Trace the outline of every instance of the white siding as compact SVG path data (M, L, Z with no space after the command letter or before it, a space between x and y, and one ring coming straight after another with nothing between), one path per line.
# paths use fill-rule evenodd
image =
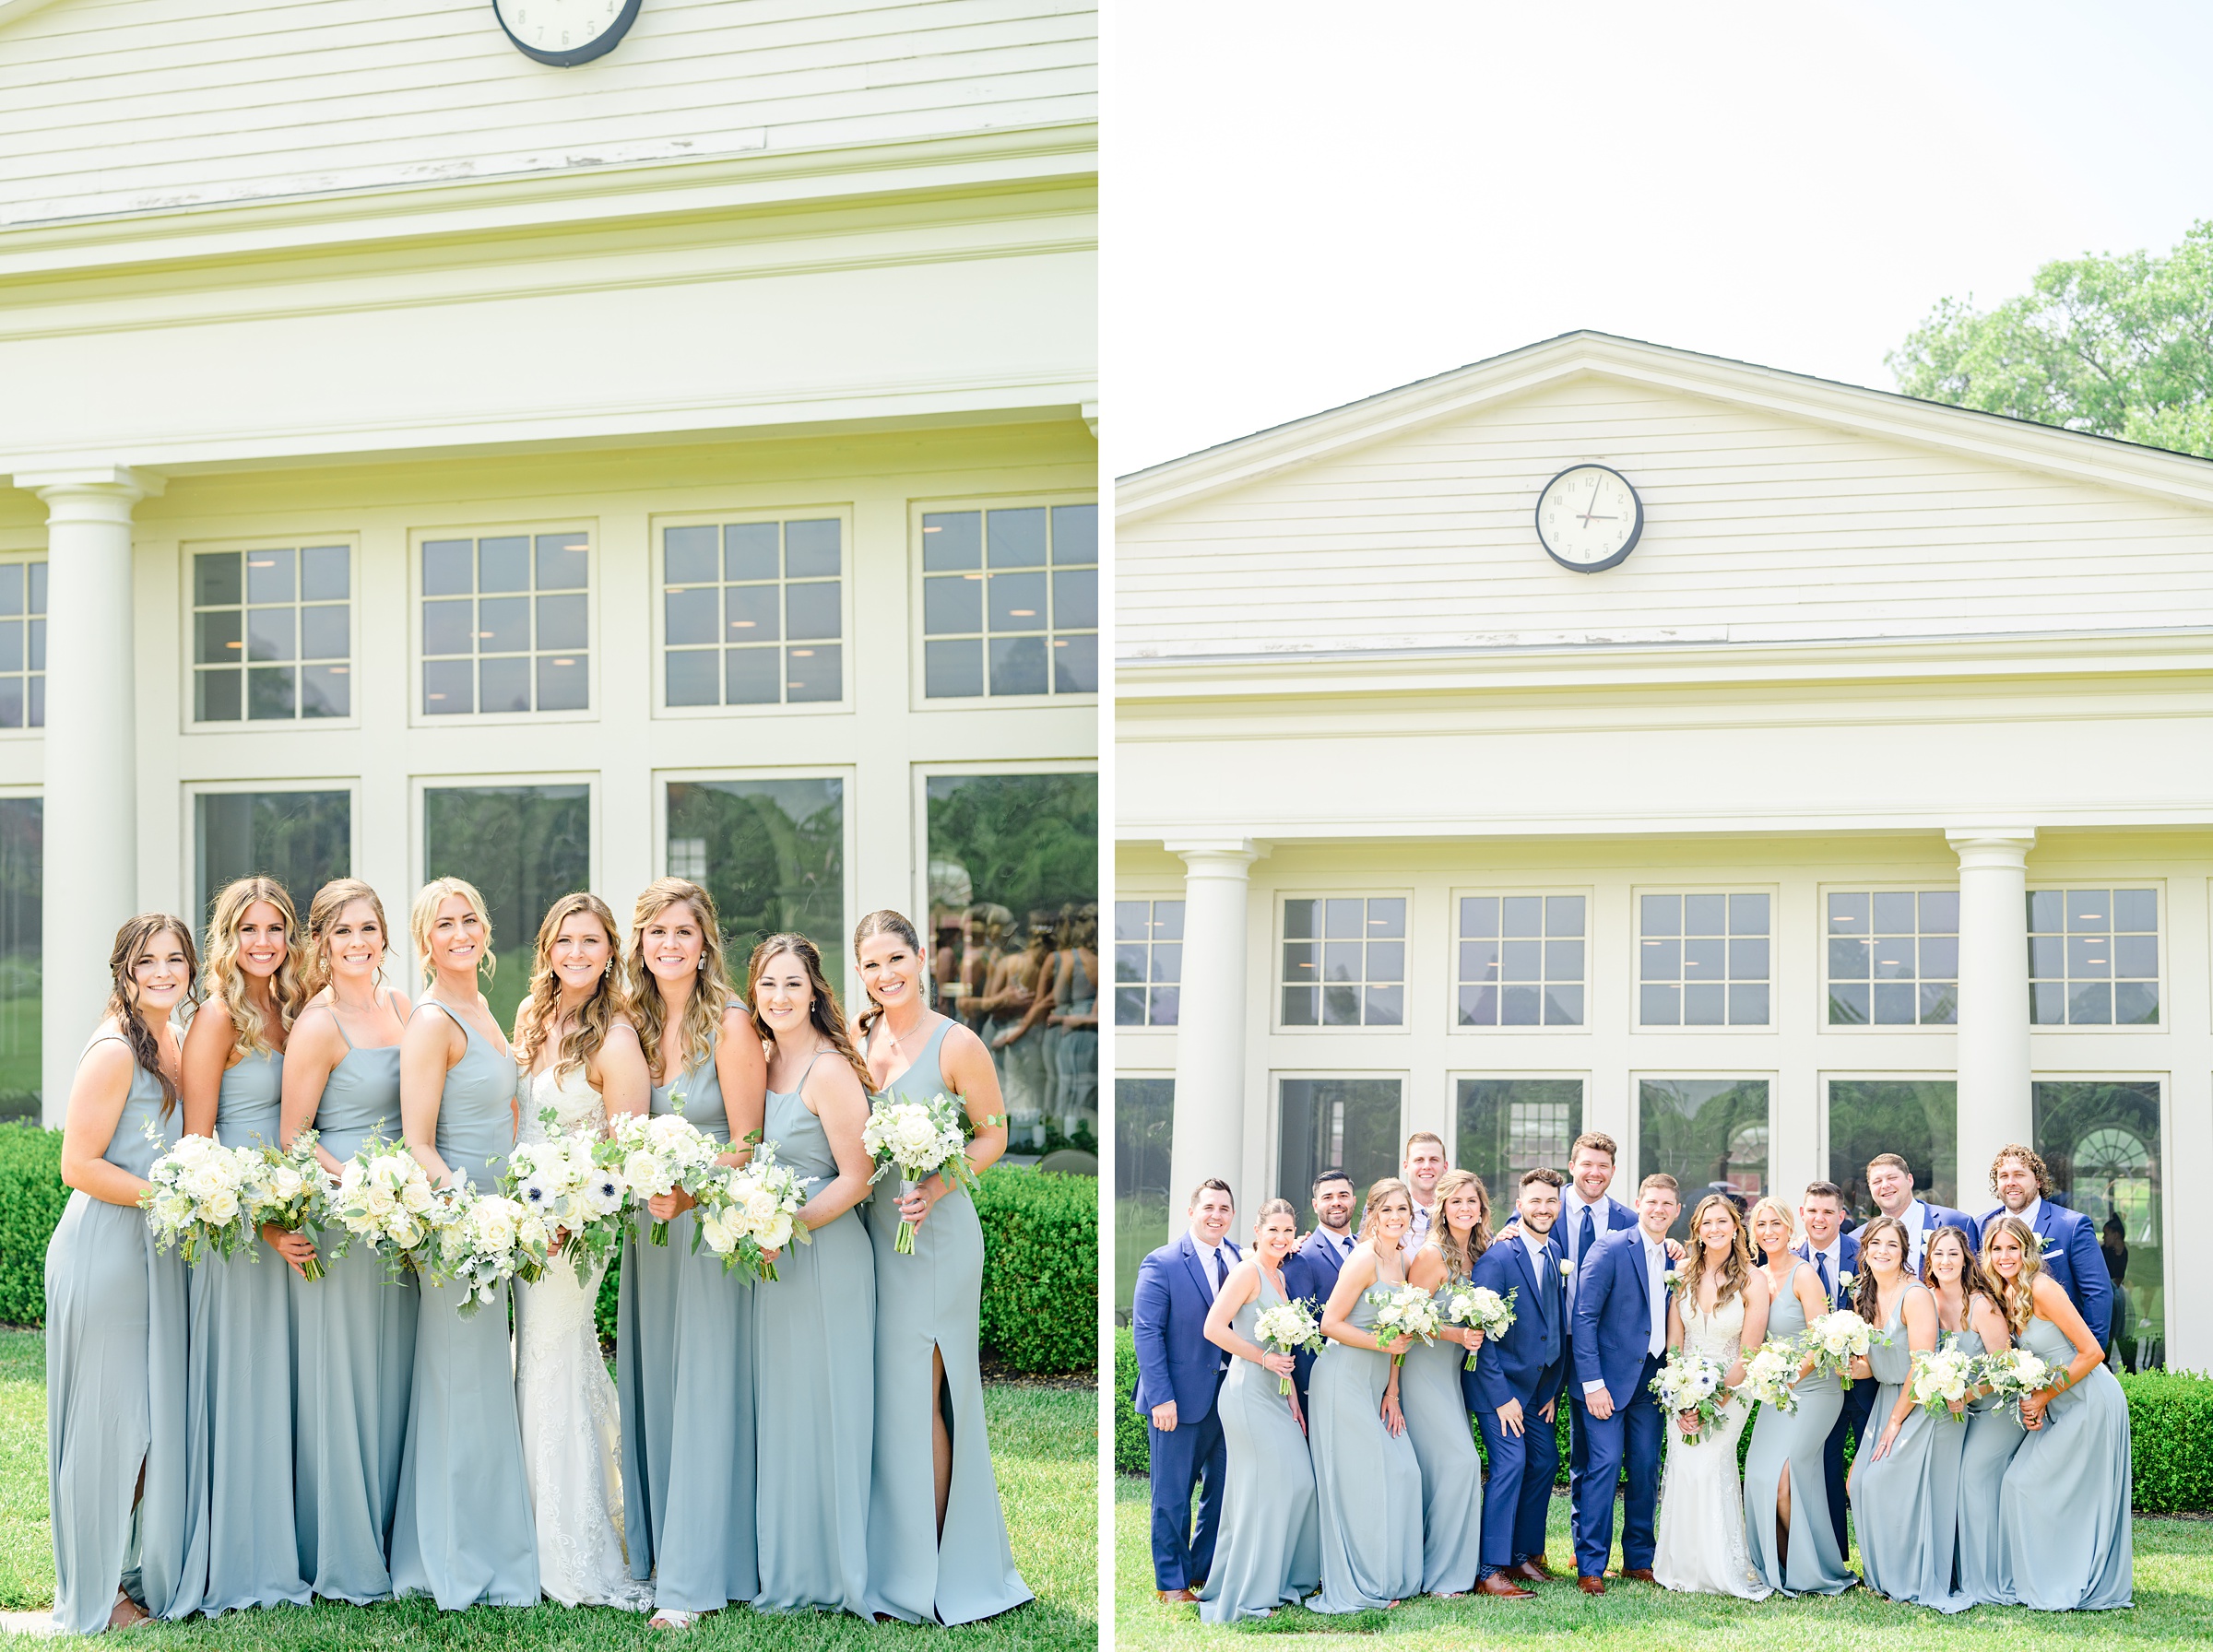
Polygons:
M0 30L0 224L421 180L556 169L633 159L876 142L1094 118L1096 24L1088 0L917 0L867 6L833 0L646 0L629 35L609 55L573 70L527 60L508 42L486 0L59 0Z
M1191 502L1118 529L1118 648L1123 658L1622 642L1766 642L2213 625L2213 513L1588 376ZM1647 513L1641 542L1622 566L1593 576L1563 570L1547 557L1534 535L1533 506L1545 480L1584 459L1615 466L1639 488Z

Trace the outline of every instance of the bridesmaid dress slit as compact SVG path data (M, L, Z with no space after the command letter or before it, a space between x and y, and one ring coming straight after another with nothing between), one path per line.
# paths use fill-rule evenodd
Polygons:
M1751 1564L1769 1587L1785 1594L1840 1594L1857 1581L1844 1565L1828 1514L1825 1464L1826 1441L1844 1403L1840 1380L1835 1374L1817 1371L1796 1385L1796 1409L1788 1415L1763 1405L1755 1422L1744 1469L1744 1495L1747 1550ZM1768 1339L1789 1339L1803 1334L1807 1325L1805 1309L1795 1293L1797 1272L1807 1265L1799 1261L1771 1304ZM1779 1512L1784 1474L1789 1475L1790 1519L1785 1522Z

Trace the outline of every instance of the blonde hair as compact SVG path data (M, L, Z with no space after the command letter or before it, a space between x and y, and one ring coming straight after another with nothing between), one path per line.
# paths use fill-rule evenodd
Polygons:
M150 912L136 915L118 929L111 952L112 990L104 1012L114 1019L131 1049L136 1064L156 1079L162 1092L161 1115L166 1121L177 1103L178 1089L160 1064L157 1033L139 1012L134 966L137 954L161 933L174 933L184 955L187 971L186 998L195 1002L199 963L190 925L168 914Z
M1783 1222L1787 1234L1795 1236L1797 1223L1794 1213L1780 1200L1771 1196L1764 1196L1754 1204L1746 1218L1745 1225L1757 1262L1765 1262L1756 1231L1763 1213L1771 1212ZM1787 1253L1791 1240L1786 1237L1784 1248Z
M302 938L294 905L281 885L268 877L257 875L233 880L220 891L214 902L207 932L206 970L207 997L223 1005L233 1028L233 1049L268 1056L279 1051L273 1033L288 1033L312 994L301 972ZM247 913L255 903L266 903L277 911L284 926L285 952L270 983L278 1025L273 1030L249 994L245 973L239 963L239 932Z
M668 1004L645 958L645 927L670 906L688 905L702 932L702 950L693 989L679 1023L684 1072L695 1069L712 1058L723 1017L735 994L728 978L715 903L707 891L694 881L668 877L650 883L635 899L624 966L629 1012L645 1049L651 1082L657 1086L681 1076L663 1072L663 1046Z
M1698 1305L1708 1264L1708 1249L1698 1233L1703 1219L1710 1208L1725 1208L1734 1224L1734 1237L1722 1268L1715 1305L1716 1312L1744 1291L1754 1265L1746 1218L1732 1198L1722 1193L1710 1193L1701 1198L1693 1211L1688 1231L1687 1253L1681 1267L1683 1299L1686 1304Z
M561 978L551 963L551 950L567 920L582 913L600 925L609 941L610 957L589 997L579 1009L573 1028L563 1036L554 1068L555 1076L586 1064L603 1045L617 1013L623 1008L617 974L620 938L615 918L605 902L586 891L560 897L548 911L537 936L532 974L526 997L517 1009L514 1043L515 1057L525 1069L533 1068L549 1029L557 1022Z
M1381 1203L1394 1194L1407 1200L1410 1214L1412 1210L1411 1191L1406 1183L1398 1177L1384 1177L1373 1184L1364 1204L1359 1236L1363 1240L1367 1239L1375 1228L1375 1218Z
M441 877L425 884L415 898L410 914L410 937L416 950L421 959L422 981L427 985L435 979L435 967L432 961L430 940L441 905L453 895L462 896L484 929L484 948L477 970L489 982L496 973L491 918L481 895L473 884L456 877Z
M774 1032L760 1015L758 984L763 972L775 957L787 953L798 959L807 975L811 992L809 1017L811 1026L842 1056L859 1080L864 1096L874 1093L874 1082L866 1063L858 1053L840 1002L825 976L818 947L803 935L788 932L769 937L756 946L749 961L745 998L756 1028L763 1039L773 1041Z
M2033 1231L2019 1218L2009 1213L1995 1217L1982 1233L1982 1264L1996 1304L2004 1316L2010 1333L2017 1337L2024 1333L2034 1314L2033 1283L2042 1270L2041 1244ZM1990 1260L1992 1240L2002 1232L2013 1237L2020 1246L2022 1261L2015 1280L2007 1280Z
M380 898L374 889L363 880L349 878L328 881L315 892L307 915L306 943L302 948L302 978L309 999L330 985L335 974L330 959L330 930L348 906L361 901L371 905L384 946L386 960L390 955L393 936ZM381 979L383 965L381 961L376 973Z
M1486 1186L1476 1174L1465 1168L1454 1168L1440 1175L1435 1193L1437 1215L1430 1231L1429 1243L1437 1246L1445 1262L1449 1280L1459 1281L1469 1279L1474 1261L1486 1251L1492 1241L1489 1224L1491 1202ZM1465 1187L1472 1187L1480 1204L1479 1215L1465 1245L1453 1234L1446 1202Z

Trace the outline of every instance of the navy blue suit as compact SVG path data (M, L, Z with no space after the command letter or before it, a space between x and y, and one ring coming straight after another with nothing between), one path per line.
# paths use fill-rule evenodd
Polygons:
M1863 1437L1878 1385L1864 1378L1843 1391L1841 1410L1826 1441L1824 1457L1825 1478L1831 1518L1840 1555L1848 1552L1844 1453L1848 1437ZM1856 1238L1849 1233L1840 1234L1838 1243L1840 1266L1837 1272L1856 1274L1859 1267L1859 1246ZM1850 1307L1834 1276L1828 1281L1830 1308ZM1810 1243L1801 1243L1793 1253L1810 1265L1815 1261Z
M1463 1395L1481 1430L1490 1468L1481 1545L1481 1572L1486 1577L1544 1552L1547 1503L1558 1464L1556 1429L1537 1414L1557 1396L1566 1369L1565 1296L1557 1245L1548 1236L1533 1264L1524 1240L1515 1237L1496 1242L1474 1264L1470 1280L1500 1294L1515 1291L1515 1322L1501 1339L1484 1345L1474 1373L1462 1372ZM1510 1399L1521 1401L1524 1432L1513 1435L1501 1423L1497 1410Z
M2042 1243L2042 1266L2064 1288L2101 1347L2107 1343L2111 1329L2113 1288L2104 1262L2095 1225L2089 1217L2046 1198L2042 1200L2032 1226Z
M1566 1386L1570 1400L1569 1490L1571 1506L1578 1506L1588 1448L1588 1419L1584 1413L1580 1386L1571 1379ZM1607 1233L1638 1226L1636 1210L1607 1194L1593 1208L1592 1246ZM1561 1219L1553 1230L1553 1237L1570 1264L1579 1269L1587 1254L1579 1249L1580 1212L1569 1209L1564 1189ZM1569 1368L1572 1373L1575 1314L1571 1300L1568 1321Z
M1963 1229L1972 1247L1979 1253L1980 1244L1980 1224L1963 1211L1923 1201L1922 1219L1924 1256L1927 1236L1942 1227L1952 1226Z
M1214 1401L1226 1369L1227 1354L1202 1335L1216 1282L1208 1280L1197 1247L1188 1233L1148 1255L1141 1265L1133 1296L1132 1327L1140 1374L1133 1402L1137 1414L1147 1417L1151 1452L1152 1540L1157 1588L1169 1590L1198 1587L1211 1570L1225 1488L1226 1447ZM1177 1427L1166 1432L1148 1421L1153 1406L1173 1399L1178 1409ZM1241 1254L1226 1240L1221 1247L1225 1265L1234 1268ZM1200 1493L1196 1524L1191 1514L1194 1489Z
M1309 1301L1319 1320L1321 1308L1326 1303L1342 1268L1343 1256L1325 1230L1317 1229L1284 1262L1283 1271L1285 1289L1290 1299ZM1308 1386L1315 1355L1301 1350L1295 1353L1295 1384L1303 1416L1307 1403Z
M1613 1404L1613 1415L1602 1420L1585 1413L1581 1422L1590 1437L1585 1472L1575 1496L1575 1550L1579 1575L1602 1576L1613 1545L1615 1487L1626 1462L1629 1485L1623 1531L1623 1569L1651 1569L1656 1547L1655 1520L1665 1421L1649 1386L1665 1355L1651 1352L1653 1293L1656 1287L1648 1267L1641 1229L1607 1233L1586 1257L1577 1280L1571 1387L1580 1404L1584 1383L1602 1382ZM1662 1339L1664 1351L1665 1302L1662 1302ZM1663 1244L1661 1272L1668 1268Z

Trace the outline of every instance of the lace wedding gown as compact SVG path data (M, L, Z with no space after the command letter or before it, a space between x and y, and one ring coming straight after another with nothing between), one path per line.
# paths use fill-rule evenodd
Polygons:
M1667 1416L1665 1469L1658 1516L1654 1581L1671 1590L1725 1594L1758 1600L1772 1592L1749 1564L1736 1446L1748 1419L1748 1404L1733 1398L1717 1427L1707 1430L1691 1445L1684 1444L1676 1418ZM1710 1317L1687 1303L1682 1308L1686 1349L1716 1361L1726 1372L1739 1357L1746 1306L1741 1293Z
M600 1353L593 1313L601 1270L580 1283L570 1255L555 1255L538 1283L515 1283L516 1398L526 1470L535 1518L542 1593L565 1605L602 1605L643 1611L654 1603L650 1586L631 1580L624 1552L617 1394ZM551 1104L561 1133L607 1122L602 1102L579 1067L560 1079L551 1072L526 1076L519 1141L543 1141L549 1136L538 1115Z

